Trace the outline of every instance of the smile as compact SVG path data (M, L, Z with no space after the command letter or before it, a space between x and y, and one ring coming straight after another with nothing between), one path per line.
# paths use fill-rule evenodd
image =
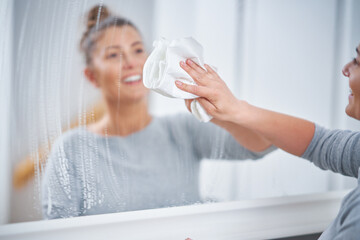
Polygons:
M141 80L141 75L134 75L129 77L128 77L123 81L126 83L135 82Z

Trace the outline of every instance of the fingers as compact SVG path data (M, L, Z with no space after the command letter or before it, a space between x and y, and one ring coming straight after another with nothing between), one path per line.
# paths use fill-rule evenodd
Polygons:
M204 98L201 97L196 99L205 110L206 112L212 116L213 116L214 112L216 108L211 102Z
M207 72L202 68L194 62L189 59L187 59L186 62L181 61L180 64L180 65L193 79L198 85L204 85L205 81L206 81L205 78L204 78Z
M207 71L208 72L212 74L216 74L217 76L217 74L213 69L213 68L206 64L204 64L204 66Z
M200 74L203 74L207 72L206 70L205 70L200 66L196 63L190 59L187 59L186 62L187 65L195 71Z
M207 88L202 86L192 85L186 84L178 80L176 80L175 83L178 88L184 91L191 93L200 97L204 97L207 98L211 96L210 89Z

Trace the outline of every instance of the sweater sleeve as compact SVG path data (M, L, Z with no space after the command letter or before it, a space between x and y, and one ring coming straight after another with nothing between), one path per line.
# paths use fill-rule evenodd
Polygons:
M318 125L316 125L313 139L302 156L304 158L309 160L322 169L331 171L345 175L354 177L358 177L358 170L360 166L360 132L355 132L348 130L328 130Z
M58 218L73 217L79 215L79 201L75 191L76 185L76 179L74 167L72 162L70 162L69 158L64 150L64 144L62 139L59 139L53 144L51 153L48 159L44 175L42 181L42 193L41 200L42 204L43 216L46 219L53 219Z
M254 152L249 150L240 144L233 138L231 134L222 128L212 123L202 123L198 121L190 115L184 115L182 120L189 135L188 139L191 139L192 143L193 149L200 160L204 158L213 159L239 160L252 159L258 159L271 152L277 148L272 146L265 150L261 152Z

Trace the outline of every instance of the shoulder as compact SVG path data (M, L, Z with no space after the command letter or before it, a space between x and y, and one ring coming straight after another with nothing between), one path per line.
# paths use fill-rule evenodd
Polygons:
M51 148L50 160L55 158L56 159L60 159L64 158L68 159L72 156L77 152L76 149L81 145L83 149L85 147L89 144L87 144L89 137L91 133L87 131L85 127L79 127L67 131L62 134L52 143Z
M360 144L360 132L356 131L346 130L337 129L331 130L323 127L317 124L315 124L315 130L314 135L312 141L313 143L319 141L329 141L333 144L337 144L346 143L350 142Z
M79 127L67 131L63 133L53 142L52 147L52 148L62 146L68 146L72 145L77 142L84 136L88 133L87 132L85 129L85 127Z
M63 175L72 171L73 165L76 158L72 156L76 149L76 143L83 131L80 126L79 128L74 129L67 131L59 136L51 145L51 151L48 157L46 165L45 178L48 181L51 176Z
M360 132L358 131L347 130L339 129L328 129L318 124L315 124L315 136L318 135L320 137L324 135L329 135L327 136L336 135L342 136L355 135L360 135Z
M314 135L310 143L307 148L302 157L308 159L312 156L317 156L321 153L321 156L336 156L342 159L347 156L349 157L353 156L360 156L360 132L356 131L336 129L331 130L323 127L315 123L315 130Z

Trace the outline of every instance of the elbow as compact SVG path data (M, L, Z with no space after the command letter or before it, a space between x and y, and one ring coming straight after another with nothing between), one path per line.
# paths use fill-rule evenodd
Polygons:
M253 155L251 159L255 160L263 158L263 157L272 152L276 150L277 148L277 147L271 144L268 145L264 148L257 149L255 150L250 150L254 153L251 155Z
M266 143L266 144L255 146L251 149L248 149L256 153L260 154L264 152L265 152L266 155L267 150L271 148L273 145L270 143Z

